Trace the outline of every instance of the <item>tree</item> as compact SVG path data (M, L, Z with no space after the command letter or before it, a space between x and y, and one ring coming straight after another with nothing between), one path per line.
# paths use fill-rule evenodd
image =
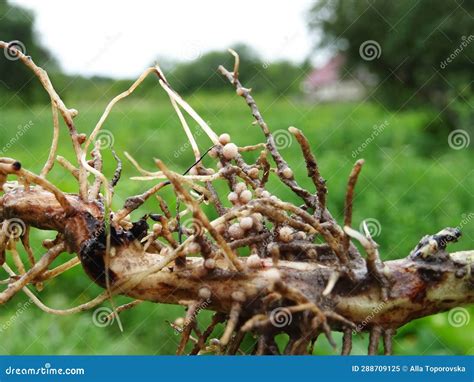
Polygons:
M242 74L254 91L260 92L264 91L278 95L292 93L299 91L299 86L304 74L308 72L310 67L308 62L304 62L300 65L295 64L288 61L283 61L266 62L251 48L244 44L237 44L234 48L239 54L242 60ZM225 89L226 85L222 78L217 71L217 67L222 64L231 66L232 62L227 53L220 51L207 52L193 61L176 64L169 77L172 78L176 84L176 90L182 93L190 93L202 88L208 90L220 90ZM215 70L209 73L209 68L213 68Z
M51 55L37 40L33 31L34 23L34 14L28 10L10 4L5 0L0 0L0 38L8 42L13 42L14 46L26 54L35 57L39 64L49 70L53 70L57 69L57 64ZM15 95L19 96L26 102L31 102L38 97L44 97L43 93L39 92L37 87L33 86L24 86L31 81L31 73L23 66L15 64L17 58L14 54L14 51L7 48L2 51L6 59L0 60L0 82L2 85L2 90L7 92L10 96Z
M426 104L435 106L447 123L452 127L472 128L472 107L468 105L473 100L471 74L474 57L474 36L470 34L471 21L474 14L474 2L438 1L422 0L415 2L406 0L396 1L372 0L318 0L310 11L309 25L316 35L321 35L318 46L334 52L343 52L347 58L346 69L353 74L361 66L378 75L379 85L374 93L374 97L395 108ZM468 112L469 116L464 116L462 110Z
M236 354L247 332L258 337L255 354L281 354L274 338L283 332L289 336L284 354L310 354L319 336L323 333L336 348L331 331L343 331L342 354L350 354L353 333L370 331L369 354L376 354L382 337L386 355L392 352L392 338L398 328L416 318L474 302L472 262L473 250L448 254L446 245L458 240L461 234L457 228L449 228L423 238L406 259L382 262L377 245L368 232L361 233L351 228L354 191L364 161L357 160L349 177L345 203L344 225L340 226L328 211L326 200L327 189L308 141L300 130L290 127L289 131L300 145L304 161L315 191L309 191L298 184L290 167L280 153L275 139L263 118L251 93L239 80L239 59L236 53L232 72L221 66L218 71L228 80L250 108L255 121L265 137L266 143L238 148L227 134L217 135L185 100L173 90L159 67L151 67L127 90L111 101L90 136L78 133L74 121L77 111L66 107L43 70L21 52L16 52L22 63L37 75L52 101L55 132L49 157L39 176L25 169L18 160L0 157L0 181L4 194L0 199L0 262L9 276L6 289L0 292L1 305L23 290L40 309L53 314L69 314L92 308L118 294L133 297L133 301L114 310L112 317L145 301L186 305L187 314L172 324L182 337L176 353L181 354L188 348L192 355L209 352ZM114 189L120 180L121 166L119 159L113 179L109 181L102 172L102 142L96 139L112 107L135 90L149 74L157 77L160 85L169 96L192 146L196 161L184 175L173 172L160 160L156 160L159 172L146 171L128 156L142 176L159 181L153 187L139 195L130 196L119 211L111 210ZM92 280L106 290L90 302L66 310L53 309L44 305L28 287L57 276L79 263ZM76 160L75 165L58 156L57 161L78 180L78 193L67 195L46 179L56 159L59 113L67 126ZM219 164L207 169L202 163L203 156L190 131L183 112L194 120L214 144L208 154ZM56 239L43 241L47 252L37 261L29 244L30 228L57 231ZM268 189L268 176L273 176L297 195L303 204L298 206L273 197ZM156 194L161 209L132 222L129 215ZM169 186L187 210L173 215L166 201L157 192ZM215 311L212 323L203 331L198 328L197 317L203 308ZM225 207L213 184L220 179L229 185L229 207ZM47 268L65 251L78 256L52 269ZM215 326L225 322L225 330L220 340L209 341ZM260 154L254 163L246 163L240 152L258 150ZM25 267L17 251L20 241L28 255L29 264ZM219 218L211 221L204 208L206 204L212 205ZM184 212L192 216L191 227L180 224ZM251 255L238 257L237 250L247 248ZM366 254L365 258L354 242L359 242ZM14 262L19 275L9 265ZM88 175L94 178L92 185L88 181ZM271 170L270 159L277 166ZM8 182L11 176L18 182Z

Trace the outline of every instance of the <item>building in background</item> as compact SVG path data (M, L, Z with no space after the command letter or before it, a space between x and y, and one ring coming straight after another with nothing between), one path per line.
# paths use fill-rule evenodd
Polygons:
M318 102L356 101L360 101L366 97L368 92L367 86L374 84L374 78L367 73L359 71L352 73L342 73L345 60L344 56L339 54L333 57L324 65L320 68L314 69L303 82L302 86L304 92L310 100Z

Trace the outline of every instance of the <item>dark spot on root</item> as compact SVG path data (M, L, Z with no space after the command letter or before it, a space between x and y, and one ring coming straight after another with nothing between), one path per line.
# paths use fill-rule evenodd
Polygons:
M420 288L411 296L411 301L415 303L422 303L424 300L426 296L426 287L424 286Z
M12 166L15 171L19 171L21 168L22 167L20 162L19 161L15 161L12 165Z
M106 244L107 236L104 224L88 213L85 213L87 228L90 233L90 239L86 240L82 245L79 252L79 258L84 269L90 278L102 287L106 287L106 272L104 259L106 252ZM143 238L146 234L148 227L146 216L133 224L131 230L124 230L121 228L110 227L111 245L116 248L122 246L127 246L132 242ZM115 280L116 276L112 271L108 270L109 279L112 285Z
M445 272L439 271L441 270L431 269L421 268L417 270L422 280L427 283L435 283L440 282L444 278Z
M84 242L79 253L80 260L83 267L86 272L91 279L102 287L106 287L106 278L104 257L106 249L106 238L103 232L96 237L94 237ZM109 279L112 285L115 279L115 274L109 270Z
M464 278L462 277L466 276L467 272L466 268L464 268L457 270L455 273L455 277L458 278Z
M443 299L442 302L444 304L453 304L457 301L453 299Z
M149 227L146 221L147 217L146 215L139 220L138 221L133 223L131 230L129 231L133 236L134 239L140 240L146 236Z

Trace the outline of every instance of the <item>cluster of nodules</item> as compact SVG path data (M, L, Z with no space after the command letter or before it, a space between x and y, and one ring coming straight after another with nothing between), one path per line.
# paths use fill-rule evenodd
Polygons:
M241 239L251 232L261 232L263 229L263 216L259 213L254 213L249 216L240 217L237 221L229 226L228 229L224 223L217 226L218 233L224 234L226 230L230 238L235 239ZM234 206L241 206L247 204L253 199L253 195L244 182L240 182L235 185L234 190L230 192L227 196L228 201Z
M260 233L264 228L264 218L261 213L253 213L248 216L241 217L227 228L223 223L217 227L219 233L227 233L231 239L241 239L248 236L249 233ZM247 204L254 198L269 198L278 201L277 196L273 195L268 191L261 187L257 187L253 192L248 188L246 182L240 182L233 185L232 189L227 196L228 201L235 207L243 206ZM231 142L229 134L223 134L219 136L219 142L222 147L222 156L229 161L236 159L239 151L237 145ZM304 232L295 232L290 226L284 226L279 228L277 236L282 242L289 242L295 239L304 239L306 236ZM258 167L251 167L245 170L250 179L257 179L259 175L259 171ZM293 178L293 172L288 166L280 171L280 175L288 179ZM211 156L216 156L218 153L211 150Z
M253 256L266 257L277 257L279 249L279 244L286 244L296 241L309 240L305 232L297 230L284 223L272 221L270 214L265 214L266 209L271 210L276 208L262 200L262 206L266 206L258 212L253 212L245 209L245 205L258 203L258 199L268 199L276 202L280 201L277 196L273 195L263 187L259 177L260 166L258 164L239 166L239 147L231 141L230 135L225 133L218 137L219 143L208 152L210 156L218 159L219 170L223 170L234 163L248 176L244 181L237 181L237 174L233 173L229 191L227 199L231 206L228 212L235 208L241 209L237 216L220 223L215 226L217 232L224 237L226 241L230 243L237 240L247 239L245 246L249 245ZM185 246L182 254L191 255L202 253L200 243L193 241ZM278 170L278 176L288 179L293 178L293 171L288 167ZM203 227L197 220L187 234L202 235ZM166 238L162 231L163 227L159 223L154 225L153 232L155 237L162 236ZM264 242L252 242L252 237L266 232L267 236ZM193 174L215 173L212 169L194 168ZM205 256L206 260L205 264L206 268L214 268L215 264L211 256ZM172 233L178 228L171 222L168 228Z
M239 148L235 143L231 142L230 135L226 133L219 135L219 144L212 148L209 152L209 156L214 159L218 158L221 160L217 163L217 167L220 171L224 167L226 163L229 163L233 160L237 159L239 155ZM252 180L258 179L259 175L259 168L256 166L252 166L246 169L247 174Z

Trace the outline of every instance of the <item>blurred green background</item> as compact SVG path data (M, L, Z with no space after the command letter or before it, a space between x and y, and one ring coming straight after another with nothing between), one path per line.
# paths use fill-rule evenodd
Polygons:
M369 69L376 80L374 85L364 84L365 96L354 100L320 100L304 86L314 71L309 60L299 64L288 62L265 63L247 46L236 46L242 57L241 77L245 85L253 88L262 113L282 146L281 152L293 168L299 183L311 189L299 148L286 131L289 125L303 130L311 143L329 188L329 209L341 223L347 177L355 160L363 157L366 161L356 192L354 223L358 225L365 219L376 219L379 225L376 238L384 260L405 257L424 235L434 233L447 226L462 227L463 239L450 250L472 249L474 241L474 176L472 144L464 139L472 137L472 78L464 75L472 66L472 47L461 54L469 54L467 61L459 55L459 62L447 67L425 98L414 96L424 80L417 78L404 83L392 76L387 80L382 68L391 68L393 73L404 56L396 42L383 43L391 34L380 26L376 36L364 20L345 27L359 37L353 42L341 35L348 16L357 14L361 1L344 1L344 7L338 2L319 2L310 13L310 25L329 40L336 32L342 43L330 45L334 54L344 54L346 58L341 69L341 83L347 74ZM125 332L120 332L116 324L101 327L94 324L92 311L66 317L46 315L20 295L0 308L0 354L174 354L179 338L167 323L184 313L183 307L145 303L121 315ZM153 158L163 159L174 171L184 171L194 160L176 115L155 79L149 79L134 95L118 104L104 126L124 164L122 179L115 191L114 208L121 208L126 197L146 189L154 183L130 181L137 172L124 158L123 152L128 151L147 169L154 170ZM48 156L52 134L50 108L37 80L17 63L0 58L0 113L1 155L19 159L25 168L38 173ZM218 134L227 131L238 145L248 145L264 141L243 101L214 71L221 62L231 68L232 61L226 52L211 52L190 63L169 65L168 78ZM132 84L130 80L116 80L65 75L47 52L36 43L32 27L6 1L0 0L0 10L3 16L0 26L0 40L22 40L32 53L37 45L36 63L48 62L51 79L68 106L80 110L75 124L81 132L90 133L109 100ZM454 325L447 312L415 321L400 329L394 341L394 354L474 354L472 306L463 325ZM47 283L39 296L49 307L64 308L83 303L101 292L78 267ZM410 70L439 72L437 57L448 57L457 45L442 44L434 58L410 60ZM376 37L384 49L380 61L356 60L361 42ZM56 164L48 179L66 192L77 192L75 180ZM63 123L58 153L73 161L71 146ZM272 192L289 201L300 203L285 187L274 181L271 185ZM54 233L34 231L33 248L41 254L40 240L54 237ZM354 354L366 353L368 335L356 337ZM105 173L112 177L115 166L109 150L104 150ZM467 35L462 23L448 23L450 36ZM211 144L192 122L192 128L203 151ZM322 338L314 351L318 354L336 354ZM159 208L153 200L134 213L135 218ZM396 27L405 28L408 41L413 35L413 25L404 18ZM417 25L433 24L439 15L435 13L416 20ZM443 88L442 83L452 75L459 87ZM455 143L452 133L464 131L462 146ZM201 328L210 320L210 312L203 311L200 316ZM408 12L399 6L384 12L395 19L396 12ZM244 343L243 350L251 349L255 341L249 334ZM172 193L164 191L163 196L174 206ZM445 98L437 103L429 99L437 94ZM130 300L117 296L116 304ZM62 259L68 259L73 255L63 254ZM359 11L362 20L368 15ZM7 276L1 270L0 280ZM390 45L398 55L390 53ZM382 64L378 69L370 63Z

